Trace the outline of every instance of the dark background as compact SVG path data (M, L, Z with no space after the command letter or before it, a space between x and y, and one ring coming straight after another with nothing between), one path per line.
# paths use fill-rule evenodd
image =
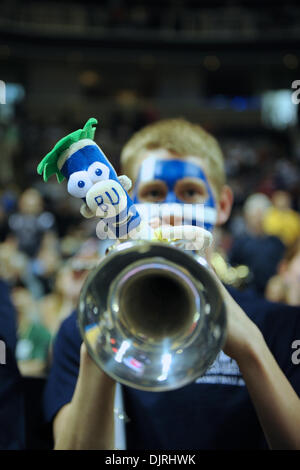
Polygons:
M36 180L35 167L42 156L66 133L82 126L86 119L94 115L100 122L96 136L97 141L117 167L121 147L132 133L147 123L162 117L183 116L201 124L219 138L228 159L228 177L246 169L247 179L242 195L237 187L237 197L242 199L253 190L252 178L256 185L268 179L276 161L283 157L298 166L299 159L298 125L285 123L282 127L268 124L262 119L263 95L270 90L291 90L291 83L299 78L300 6L295 2L237 1L119 1L9 1L1 1L0 20L0 79L19 86L14 105L0 105L1 135L9 147L10 155L5 157L7 169L1 172L2 183L7 186L16 183L21 188ZM264 163L258 174L252 163L258 161ZM299 193L293 186L294 204L298 206ZM1 158L1 170L4 164L2 151ZM247 146L247 155L241 155Z

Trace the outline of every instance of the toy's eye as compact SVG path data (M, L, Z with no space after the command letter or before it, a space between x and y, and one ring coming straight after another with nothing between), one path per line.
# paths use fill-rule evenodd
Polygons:
M103 180L105 180L109 179L109 167L104 164L100 162L95 162L90 165L88 169L88 173L89 177L93 183Z
M88 173L85 171L79 171L72 174L71 175L68 182L68 192L73 196L79 198L84 198L86 195L88 191L92 186L92 182L89 177Z

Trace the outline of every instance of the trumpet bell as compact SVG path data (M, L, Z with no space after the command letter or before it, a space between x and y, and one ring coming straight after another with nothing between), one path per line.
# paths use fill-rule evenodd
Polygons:
M79 328L91 356L104 371L118 382L138 389L150 391L164 391L179 388L193 381L204 373L213 362L224 343L226 331L226 311L220 290L205 260L166 243L138 241L126 241L117 246L115 250L110 252L89 275L80 294L78 313Z

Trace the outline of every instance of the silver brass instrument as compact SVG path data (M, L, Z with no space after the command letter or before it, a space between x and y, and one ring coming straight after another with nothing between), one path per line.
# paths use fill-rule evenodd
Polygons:
M152 391L164 391L179 388L202 376L214 361L225 341L226 329L226 311L221 292L204 258L178 248L175 244L140 241L124 241L110 252L89 275L82 289L79 300L78 317L80 330L89 352L97 364L109 375L119 382L138 389Z

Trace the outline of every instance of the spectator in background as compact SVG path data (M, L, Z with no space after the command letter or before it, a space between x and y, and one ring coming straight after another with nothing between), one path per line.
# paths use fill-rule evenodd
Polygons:
M287 249L286 253L278 268L278 273L270 279L267 285L265 297L269 300L275 302L282 302L294 306L300 306L300 239L298 239L296 243Z
M266 235L264 232L263 223L265 219L265 215L271 206L271 202L267 196L261 193L257 193L248 197L244 204L243 211L247 232L235 238L228 255L229 262L232 266L241 265L247 265L250 271L250 286L256 290L259 294L263 295L267 282L276 272L278 264L282 258L285 248L283 243L278 237L271 235Z
M39 300L39 306L44 323L52 334L54 335L61 323L77 306L78 299L81 288L90 270L96 265L99 260L98 251L98 240L90 238L84 242L78 252L67 261L57 272L53 291Z
M54 228L54 216L50 213L43 210L43 200L39 192L33 188L29 188L22 193L18 203L19 211L9 217L9 226L11 230L15 235L18 241L19 249L32 258L37 254L45 232L46 232Z
M21 195L18 202L18 211L9 216L8 221L10 232L10 239L14 238L18 256L22 254L27 257L26 270L23 274L22 282L31 292L35 298L39 298L49 290L50 272L53 276L57 263L57 257L58 249L56 236L54 232L55 219L52 213L44 211L44 205L42 196L36 189L30 188L24 191Z
M285 191L275 191L272 197L273 206L266 211L263 223L263 229L266 234L270 235L274 235L281 239L286 246L290 246L298 240L300 236L300 215L291 208L291 197L289 193Z
M61 265L61 251L60 242L56 233L52 231L45 233L42 239L39 250L35 258L31 263L31 270L33 277L34 275L41 287L43 294L46 294L52 290L55 276L57 272Z
M25 444L24 409L22 383L20 375L15 358L15 351L17 339L16 334L15 312L9 294L9 290L5 282L0 279L0 339L1 343L0 378L0 449L13 449L15 450L24 448Z
M7 217L4 210L2 206L0 204L0 243L2 243L5 239L7 237L8 231L8 226Z
M16 357L20 371L23 376L38 377L42 377L46 375L47 369L49 352L51 340L51 335L47 328L43 325L36 301L28 290L22 287L13 288L12 297L17 313L17 318L18 338L16 350Z

